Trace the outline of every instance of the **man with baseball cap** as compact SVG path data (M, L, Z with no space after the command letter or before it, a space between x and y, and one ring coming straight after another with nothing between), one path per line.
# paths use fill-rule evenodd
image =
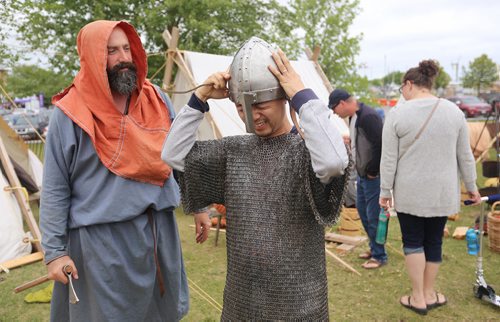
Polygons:
M362 266L367 269L374 269L386 264L387 260L387 256L384 245L380 245L375 242L379 211L380 179L379 174L381 150L382 127L383 129L382 119L376 111L368 106L360 102L358 103L355 97L343 89L337 88L329 95L329 108L341 118L349 117L352 153L356 165L357 177L357 182L356 205L365 230L370 240L370 251L361 254L360 257L367 260Z

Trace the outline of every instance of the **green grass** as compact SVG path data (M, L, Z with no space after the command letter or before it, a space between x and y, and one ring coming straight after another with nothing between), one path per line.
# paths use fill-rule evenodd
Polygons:
M366 249L366 245L362 245L342 258L362 273L361 277L347 270L327 255L327 268L329 288L329 304L331 320L340 321L366 321L370 320L397 321L419 321L421 317L399 305L399 297L410 292L410 285L404 265L404 258L399 254L401 246L399 226L396 218L392 218L389 227L388 244L389 264L380 269L372 271L363 270L360 266L363 261L356 258L358 254ZM466 240L456 240L451 238L445 238L443 247L444 259L437 281L437 289L448 297L449 305L431 311L427 318L450 321L479 321L498 320L500 310L473 297L472 286L475 280L476 257L466 254ZM193 223L192 217L184 215L178 210L177 217L183 248L185 264L190 284L195 283L221 304L226 270L225 235L221 232L218 247L214 245L215 232L212 232L208 241L201 245L194 243L194 228L188 226ZM19 294L13 294L14 287L43 275L45 271L44 265L40 262L0 274L5 280L0 283L0 321L48 321L49 304L27 304L22 300L28 292L42 289L44 285L32 289ZM218 321L221 315L218 311L195 292L191 291L191 309L183 321ZM500 293L500 254L491 252L487 247L488 241L485 237L484 257L484 273L487 282ZM479 207L464 208L458 221L448 223L451 234L456 226L472 226Z

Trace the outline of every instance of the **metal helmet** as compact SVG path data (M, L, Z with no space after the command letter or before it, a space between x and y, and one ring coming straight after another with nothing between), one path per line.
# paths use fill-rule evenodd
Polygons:
M268 66L271 65L276 66L271 54L276 50L267 42L257 37L252 37L242 45L234 57L230 67L230 72L231 78L228 85L229 89L229 98L236 104L242 104L245 115L245 122L247 132L255 133L255 129L253 123L251 105L273 100L286 98L286 95L277 78L269 71Z

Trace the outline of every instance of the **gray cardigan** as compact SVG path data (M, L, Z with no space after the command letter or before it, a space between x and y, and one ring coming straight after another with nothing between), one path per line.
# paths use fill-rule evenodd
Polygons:
M419 138L412 144L416 135L429 115L436 102L436 98L424 98L407 101L399 104L391 110L384 124L383 132L381 166L381 197L390 197L393 189L395 207L396 211L423 217L447 216L458 212L460 208L460 177L463 181L467 191L477 191L475 162L470 147L467 123L463 114L456 105L447 100L442 99L429 122Z

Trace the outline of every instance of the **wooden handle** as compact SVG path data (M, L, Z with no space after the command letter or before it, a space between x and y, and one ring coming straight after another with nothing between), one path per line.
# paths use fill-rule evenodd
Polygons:
M72 266L68 265L65 265L63 268L63 272L67 275L68 275L72 274L73 270Z
M13 292L18 293L25 290L35 286L39 285L48 281L49 281L48 275L45 275L29 282L23 284L15 288Z

